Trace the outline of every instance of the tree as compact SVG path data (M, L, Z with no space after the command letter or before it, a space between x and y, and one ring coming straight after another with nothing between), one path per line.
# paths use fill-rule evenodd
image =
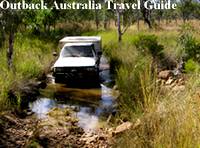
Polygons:
M195 5L193 0L180 0L179 4L178 2L179 6L178 4L178 9L182 18L184 23L188 20L189 20L189 19L193 13L195 9Z
M127 30L133 22L133 16L134 18L133 11L132 9L122 9L121 6L122 1L121 0L117 1L120 3L117 6L115 12L114 10L117 19L116 19L117 21L116 26L117 24L118 40L120 42L122 41L122 37L123 35ZM131 3L131 1L130 0L127 0L123 1L123 3Z
M2 32L4 33L2 34L7 33L9 37L8 41L9 41L7 52L7 60L8 68L11 69L12 69L13 65L13 60L14 44L14 35L16 31L17 33L17 29L19 25L22 21L22 15L21 11L17 10L13 10L7 9L9 10L1 10L0 13L1 14L0 17L0 25L1 25L0 27L3 28Z

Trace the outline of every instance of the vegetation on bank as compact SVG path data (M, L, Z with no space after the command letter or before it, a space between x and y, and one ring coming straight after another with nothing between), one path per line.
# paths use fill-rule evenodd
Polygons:
M133 122L140 121L138 126L117 137L116 143L116 147L199 147L200 118L199 109L200 105L199 98L199 50L199 41L198 28L189 24L185 24L171 30L153 31L141 31L139 32L131 30L124 36L124 41L120 44L116 44L113 33L100 33L105 40L106 38L106 44L104 41L105 54L109 56L111 64L113 62L115 66L116 78L116 83L121 93L121 95L118 101L119 109L118 119L114 120L117 122L126 121L128 120ZM181 77L184 77L185 81L184 90L174 89L167 88L160 84L157 75L159 71L168 69L173 70L179 70L178 66L182 61L185 63L181 69Z
M0 109L3 110L10 107L14 107L12 105L16 106L17 107L20 103L20 97L18 98L18 102L11 102L13 101L8 99L8 94L11 88L13 88L15 84L27 82L31 79L40 77L45 71L49 70L50 65L50 61L54 60L53 59L52 53L56 48L55 44L51 43L50 41L40 40L40 39L36 37L32 37L28 35L17 33L14 48L15 50L13 56L13 70L9 70L8 68L6 56L6 48L7 48L6 44L1 48L0 53L1 58L0 61L1 65L0 70Z

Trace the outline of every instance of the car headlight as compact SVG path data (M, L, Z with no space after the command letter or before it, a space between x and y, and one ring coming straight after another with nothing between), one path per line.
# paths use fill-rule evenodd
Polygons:
M55 70L57 72L62 72L62 68L60 67L56 67Z
M75 72L77 72L77 69L73 68L70 70L70 71L74 73Z

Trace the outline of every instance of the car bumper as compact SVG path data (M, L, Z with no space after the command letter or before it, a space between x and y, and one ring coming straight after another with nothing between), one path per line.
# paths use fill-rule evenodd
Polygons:
M66 78L70 79L69 78L75 79L80 78L86 78L90 77L88 78L95 77L99 74L96 72L90 72L88 73L54 73L53 76L55 77Z
M90 77L89 78L98 76L98 69L97 69L93 67L91 68L90 66L88 71L88 67L86 68L69 68L63 67L65 68L61 69L61 71L56 71L56 69L53 73L53 76L57 78L61 78L74 79L86 78Z

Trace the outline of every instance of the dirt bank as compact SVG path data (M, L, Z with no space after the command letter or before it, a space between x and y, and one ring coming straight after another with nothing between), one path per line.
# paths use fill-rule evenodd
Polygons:
M33 118L29 118L29 117L22 119L10 112L5 112L7 113L1 113L0 118L0 147L22 147L26 145L26 144L32 136L35 129L35 125L37 124L37 120L36 120Z
M111 139L102 129L95 133L85 133L81 128L77 126L77 119L72 116L73 112L67 108L63 109L53 108L44 119L37 119L32 116L27 116L26 118L22 119L12 113L2 113L0 116L0 147L58 147L92 147L90 148L97 147L110 147Z

